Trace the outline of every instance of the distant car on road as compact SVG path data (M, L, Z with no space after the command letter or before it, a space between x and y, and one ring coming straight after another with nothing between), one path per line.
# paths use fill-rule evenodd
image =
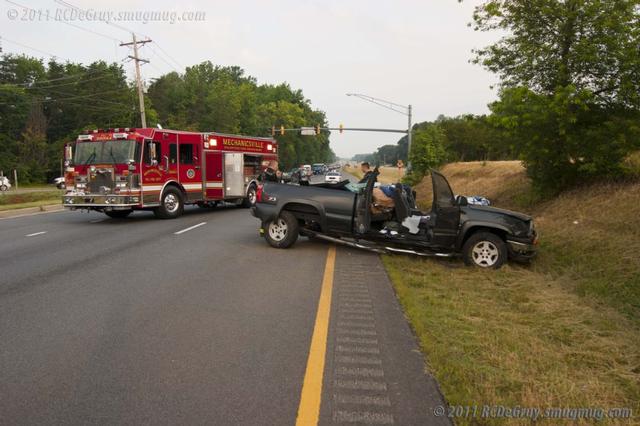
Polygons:
M52 183L59 189L65 189L66 187L65 182L65 178L63 177L56 177L58 178L54 178Z
M11 185L8 178L5 176L0 176L0 191L8 191L11 187Z
M332 171L328 172L325 176L325 182L330 183L339 183L341 180L341 172Z
M325 164L321 163L316 163L312 165L312 169L313 175L320 175L324 174L327 170L327 166Z

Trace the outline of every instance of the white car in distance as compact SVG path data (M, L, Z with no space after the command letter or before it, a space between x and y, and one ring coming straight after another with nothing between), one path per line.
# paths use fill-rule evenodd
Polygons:
M325 182L328 183L339 183L341 180L341 173L336 171L332 171L325 174Z
M0 176L0 191L7 191L11 188L11 184L6 176Z

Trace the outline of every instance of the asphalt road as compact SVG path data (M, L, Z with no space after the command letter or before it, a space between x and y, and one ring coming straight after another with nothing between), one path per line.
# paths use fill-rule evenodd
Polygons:
M62 212L0 220L0 424L132 424L282 425L295 424L329 245L301 238L291 250L272 250L257 233L258 222L246 210L232 207L208 210L188 207L183 218L166 221L155 219L151 213L137 212L125 220L110 219L98 213ZM348 423L383 424L433 424L443 419L430 416L433 407L443 403L434 381L424 372L424 365L377 255L339 248L336 256L335 287L327 346L320 424ZM352 301L357 301L351 326L341 316Z

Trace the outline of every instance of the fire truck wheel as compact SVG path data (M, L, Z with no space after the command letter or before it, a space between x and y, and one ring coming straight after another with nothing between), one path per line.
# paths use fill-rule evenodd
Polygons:
M264 236L267 242L274 248L287 248L293 245L297 240L299 233L299 225L297 220L291 212L286 211L282 211L279 217L272 221L267 222L264 227L266 230Z
M133 210L113 210L111 211L104 211L105 214L111 218L125 218L131 214Z
M168 187L163 193L161 201L161 205L154 210L154 214L159 218L164 219L171 219L179 217L184 212L184 205L183 196L180 190L175 187Z
M242 207L247 208L249 208L255 205L257 196L257 191L256 186L252 184L249 188L247 192L247 197L243 199L242 203Z

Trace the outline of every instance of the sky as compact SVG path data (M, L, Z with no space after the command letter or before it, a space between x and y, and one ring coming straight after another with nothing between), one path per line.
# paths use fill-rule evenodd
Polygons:
M146 83L163 74L208 60L218 65L238 65L261 83L277 84L287 81L294 89L301 89L313 106L326 112L330 126L406 129L408 117L354 97L347 97L346 93L358 93L404 105L412 104L414 122L433 120L440 114L451 116L468 113L480 114L488 112L487 104L496 98L496 77L478 65L471 64L472 49L486 46L497 38L496 34L475 32L467 24L471 21L473 9L481 0L393 0L263 0L157 1L115 0L102 2L80 0L0 0L0 42L4 53L24 53L48 59L51 54L58 59L86 63L100 59L122 63L132 78L134 65L124 59L131 53L128 48L119 46L119 41L130 41L129 29L154 41L140 49L140 56L151 60L141 68ZM332 132L331 147L339 157L350 157L358 153L369 153L386 144L394 144L403 135L390 133ZM71 14L71 10L65 3L94 13L97 17L134 11L139 16L112 25ZM195 21L171 20L171 13L178 17L197 11L205 18ZM166 12L167 21L143 21L144 13Z

